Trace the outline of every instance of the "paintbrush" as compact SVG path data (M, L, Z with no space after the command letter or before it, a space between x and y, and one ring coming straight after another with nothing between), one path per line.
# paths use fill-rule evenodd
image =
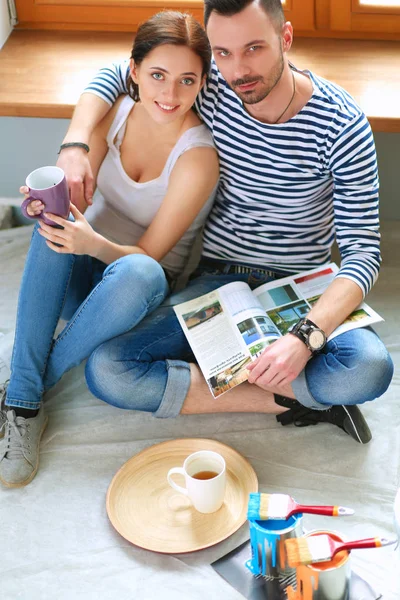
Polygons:
M389 540L385 538L376 537L347 542L342 542L336 541L330 536L326 534L321 534L308 537L293 538L285 541L285 546L288 565L293 568L297 566L330 561L338 552L359 549L375 548L390 545L396 543L396 540Z
M290 495L281 494L251 493L249 501L247 517L249 521L260 520L285 520L295 514L301 513L316 514L330 516L347 516L355 514L353 509L340 506L314 506L298 504Z

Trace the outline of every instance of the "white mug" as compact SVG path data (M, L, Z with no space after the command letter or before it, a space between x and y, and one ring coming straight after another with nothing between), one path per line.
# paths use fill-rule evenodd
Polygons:
M183 467L175 467L169 470L167 477L169 485L179 492L184 494L190 498L196 510L202 513L211 513L217 511L222 505L224 500L226 481L226 466L224 458L218 453L211 451L198 451L188 456L184 462ZM186 488L179 486L172 479L172 475L176 473L183 474L185 478Z

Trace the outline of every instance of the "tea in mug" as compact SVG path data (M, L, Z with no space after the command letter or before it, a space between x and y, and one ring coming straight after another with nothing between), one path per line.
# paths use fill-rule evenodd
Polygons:
M195 479L202 480L208 480L216 477L218 474L217 472L206 470L202 471L201 471L191 476Z

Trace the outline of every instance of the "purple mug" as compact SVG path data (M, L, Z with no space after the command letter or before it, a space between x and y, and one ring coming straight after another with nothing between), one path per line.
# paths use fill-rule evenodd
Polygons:
M26 177L26 185L29 189L30 196L24 200L21 206L21 210L26 217L32 219L40 219L48 225L55 225L55 223L43 215L43 212L51 213L67 219L69 215L70 205L69 191L64 172L61 168L54 166L44 166L33 171ZM39 200L46 206L40 215L32 216L27 213L27 206L34 200Z

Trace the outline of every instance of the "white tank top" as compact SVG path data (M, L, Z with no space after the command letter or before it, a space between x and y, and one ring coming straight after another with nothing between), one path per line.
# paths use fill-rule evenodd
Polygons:
M176 143L169 156L161 174L157 179L142 183L137 183L128 176L121 162L120 149L125 133L128 115L136 102L127 95L121 102L107 136L108 152L99 170L97 181L97 188L93 198L93 205L86 210L85 216L94 229L109 240L122 245L135 245L153 220L166 194L170 175L177 160L185 151L197 147L214 147L212 136L204 124L186 130ZM202 227L211 208L217 185L195 220L176 245L160 262L169 274L174 278L182 272L189 257L190 251L197 234ZM170 223L165 223L165 227L169 227Z

